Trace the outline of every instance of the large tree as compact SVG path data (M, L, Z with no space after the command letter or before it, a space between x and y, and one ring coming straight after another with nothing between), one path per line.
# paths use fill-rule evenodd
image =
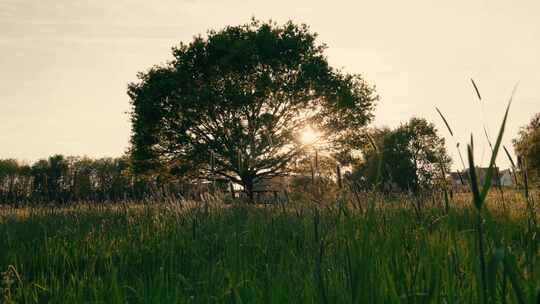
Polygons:
M408 122L393 130L386 128L370 130L371 142L365 145L363 151L363 160L353 173L352 177L368 186L374 186L378 185L384 188L392 184L403 190L417 191L423 189L429 188L441 180L443 173L448 171L451 160L446 151L444 138L439 137L435 126L424 119L418 118L411 118Z
M140 81L129 85L128 93L132 100L132 155L136 172L158 172L207 178L219 176L242 185L251 196L254 183L259 179L285 174L289 164L300 154L302 147L296 137L307 124L325 132L325 140L332 142L351 140L371 120L376 96L373 88L358 75L349 75L330 67L324 54L325 45L316 43L316 36L306 25L266 23L253 20L248 24L228 27L219 31L210 31L206 37L196 36L192 42L173 48L173 59L168 64L154 67L139 76Z
M531 180L540 180L540 113L537 113L531 120L528 125L521 128L518 134L518 137L513 140L515 151L520 160L520 164L525 170L525 167Z

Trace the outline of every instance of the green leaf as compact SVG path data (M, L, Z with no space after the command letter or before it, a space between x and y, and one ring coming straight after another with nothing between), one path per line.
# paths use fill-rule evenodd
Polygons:
M477 95L477 96L481 102L482 98L479 91L477 86L474 80L471 77L471 81Z
M516 273L517 265L515 258L511 254L507 254L503 260L504 266L504 270L507 274L511 283L513 289L515 293L518 303L523 304L525 303L525 296L521 288L519 281L519 276L517 272Z
M487 267L487 282L488 288L490 295L495 296L497 292L496 289L496 281L497 269L498 265L502 262L505 256L505 252L503 248L498 248L500 249L496 249Z
M490 188L492 184L492 178L495 171L495 163L496 159L501 143L505 128L508 115L512 100L513 95L512 95L506 109L505 113L498 135L495 145L493 149L489 166L485 177L484 184L482 190L481 198L482 202L484 201Z
M450 134L453 136L453 134L452 130L444 116L438 108L436 106L436 110L439 114L443 120L443 121L445 124Z
M511 164L512 172L512 174L514 178L515 185L519 184L518 183L518 181L516 171L517 171L516 168L515 163L512 157L509 152L505 146L503 146L505 153Z
M474 160L473 149L473 139L471 134L471 142L467 147L468 158L469 164L469 171L471 187L471 190L473 194L473 200L474 204L478 211L482 208L482 203L481 196L479 191Z

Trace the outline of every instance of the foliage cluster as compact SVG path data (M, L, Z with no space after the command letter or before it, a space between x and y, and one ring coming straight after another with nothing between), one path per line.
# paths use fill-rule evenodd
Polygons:
M410 191L417 192L424 189L431 189L446 179L445 173L449 171L451 160L447 153L445 146L445 140L438 135L435 126L424 119L412 118L407 122L394 129L383 128L370 130L369 134L370 140L363 146L363 160L355 169L352 176L354 180L369 189L389 189L396 188L402 191Z
M527 172L531 180L540 182L540 113L537 113L526 126L522 127L517 138L515 138L513 142L516 153L519 159L519 165L522 170Z
M326 46L316 42L316 35L305 25L297 25L291 22L282 25L254 20L248 24L228 27L219 31L209 31L207 37L197 36L190 44L183 44L173 49L173 60L164 66L156 66L139 75L140 81L129 85L128 93L132 101L132 152L135 170L140 173L186 175L207 179L211 176L225 178L243 186L250 196L257 180L283 175L288 172L290 163L301 155L304 147L298 140L300 132L309 125L325 132L325 140L333 143L336 148L359 137L359 131L370 122L377 97L373 88L359 75L351 75L330 67L323 52Z
M62 155L57 155L38 161L31 165L24 164L12 159L0 159L0 203L21 204L27 202L35 202L44 203L51 202L62 203L78 201L118 201L126 199L141 199L155 187L155 181L147 181L138 179L131 173L129 159L125 157L113 158L92 159L85 157L66 157Z

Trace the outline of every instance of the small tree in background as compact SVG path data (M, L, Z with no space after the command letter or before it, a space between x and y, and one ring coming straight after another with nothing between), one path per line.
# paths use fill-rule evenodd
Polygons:
M195 37L192 42L173 49L173 60L165 66L157 66L139 75L140 82L129 84L128 93L132 100L132 155L136 173L164 172L206 178L218 176L242 185L251 198L254 183L259 179L282 175L288 172L290 163L302 153L302 148L297 139L299 132L309 124L326 133L325 141L336 142L351 140L371 120L376 96L373 89L358 75L345 74L330 67L323 53L325 46L316 44L316 34L310 32L307 26L289 22L281 26L271 22L265 23L254 20L249 24L228 27L220 31L210 31L207 38Z
M531 120L529 124L521 128L518 134L518 137L513 140L514 147L523 169L526 169L529 178L534 181L540 181L540 113L537 113Z
M387 128L375 129L370 132L373 143L364 144L363 161L353 172L353 178L369 187L377 186L377 182L383 189L394 185L403 190L417 191L423 189L432 187L441 178L441 164L447 173L451 160L446 151L444 139L438 136L435 126L424 119L418 118L411 118L408 122L393 130Z

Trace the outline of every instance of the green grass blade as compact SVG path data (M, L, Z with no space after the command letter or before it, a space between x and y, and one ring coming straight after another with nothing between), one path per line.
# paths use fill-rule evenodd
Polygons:
M517 171L515 163L512 157L509 152L505 146L503 146L503 150L504 150L507 157L511 165L512 170L512 174L514 178L515 185L517 186L518 182L517 175Z
M489 293L492 297L496 295L497 293L496 285L497 269L499 265L503 261L505 254L505 253L504 249L500 248L496 249L487 267L487 282ZM494 298L491 300L495 300Z
M522 304L526 303L525 299L526 299L519 282L519 278L516 271L517 267L517 264L514 257L508 254L503 260L504 266L504 270L507 274L515 294L517 299L518 303Z
M481 197L478 186L478 182L476 174L473 151L473 143L472 134L471 137L471 142L467 147L468 158L469 164L469 172L470 178L471 190L473 194L473 201L475 206L479 211L481 208L482 204Z
M516 168L515 163L512 157L509 152L505 146L503 146L503 150L504 150L506 155L508 159L511 164L512 168L514 169Z
M453 132L446 119L440 110L436 107L436 110L442 119L446 126L448 130L452 137L453 136L454 136Z
M486 136L486 139L489 145L491 150L493 151L493 146L490 139L486 129L485 126L483 128L485 136Z
M484 183L482 190L481 198L482 202L484 201L490 188L492 184L492 178L495 171L495 163L496 159L501 143L505 128L508 115L512 100L513 95L512 95L506 109L505 113L498 135L495 145L493 148L489 166L486 175Z
M479 91L477 86L474 80L471 77L471 81L477 95L480 101L482 100L482 98Z
M456 150L457 148L458 154L464 171L466 169L466 165L465 164L461 153L459 141L456 145Z

